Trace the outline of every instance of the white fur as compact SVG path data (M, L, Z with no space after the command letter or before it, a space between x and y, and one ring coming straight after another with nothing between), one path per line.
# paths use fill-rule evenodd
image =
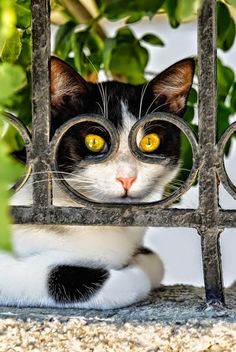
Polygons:
M34 306L68 306L86 308L97 308L102 309L125 306L145 298L151 290L159 285L164 273L163 266L157 254L139 254L133 257L135 250L143 245L145 229L133 227L113 227L26 225L13 225L14 256L4 253L0 253L0 304L6 304ZM150 164L145 164L135 159L129 150L127 139L130 129L136 120L127 109L126 105L122 101L122 115L124 123L124 128L120 135L120 145L117 155L114 160L99 164L90 165L81 171L78 169L73 176L74 180L77 176L77 181L70 183L86 195L100 201L130 202L134 200L147 201L160 199L165 185L174 178L177 170L170 171L165 166ZM61 264L81 265L92 267L102 267L109 270L109 277L100 290L84 303L60 304L56 303L48 294L47 281L51 268ZM13 204L20 204L27 205L32 203L32 186L30 180L13 198ZM77 205L54 184L54 204L64 206L75 206ZM123 185L115 178L135 176L136 179L129 191L129 198L119 199L124 193Z

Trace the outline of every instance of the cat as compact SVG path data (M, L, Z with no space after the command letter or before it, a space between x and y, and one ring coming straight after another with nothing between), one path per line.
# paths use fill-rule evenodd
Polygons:
M159 164L144 163L133 156L128 145L128 135L134 123L148 113L158 111L172 113L182 117L184 113L194 74L194 59L188 58L177 62L159 74L146 84L135 85L113 81L96 84L86 81L70 66L58 58L51 57L51 91L52 135L63 123L80 114L99 114L110 120L117 130L119 137L119 149L112 160L79 166L85 158L98 158L105 155L109 151L110 143L108 133L99 125L86 122L83 126L71 128L62 140L57 157L60 169L73 187L86 197L99 202L113 202L117 203L148 202L161 199L164 188L176 177L179 168L180 146L180 133L176 127L166 122L154 122L147 124L137 137L137 144L144 153L151 155L162 155L167 162ZM135 227L117 227L46 225L13 225L13 234L14 254L0 253L0 305L65 307L107 309L127 306L145 299L151 291L159 286L164 274L163 264L157 254L145 247L144 238L146 229ZM12 203L16 205L27 205L32 203L31 187L33 182L29 181L24 187L14 195ZM62 206L76 206L76 204L54 184L54 204Z

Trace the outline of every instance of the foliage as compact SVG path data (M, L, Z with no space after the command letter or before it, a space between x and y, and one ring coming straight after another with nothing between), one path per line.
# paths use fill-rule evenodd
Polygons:
M3 110L13 106L13 102L15 101L17 96L27 84L27 79L25 70L17 63L21 54L22 47L21 40L22 33L17 28L18 18L17 18L13 1L6 0L2 0L0 4L0 53L1 57L0 70L0 113ZM15 148L16 145L15 140L16 133L15 131L9 142L8 127L0 114L0 192L1 196L0 201L0 217L1 221L0 236L0 248L7 250L11 249L9 222L10 222L8 204L9 193L8 189L10 183L14 183L21 172L21 168L9 155L10 148ZM13 129L9 129L9 131L13 131Z
M132 24L146 18L152 20L154 16L166 12L170 25L176 29L181 23L194 19L198 8L202 0L105 0L80 1L76 0L51 0L52 16L52 22L58 26L54 53L66 61L76 69L89 80L96 81L98 72L103 70L108 77L136 84L145 82L145 72L149 59L149 45L162 47L166 45L157 33L146 33L141 37L137 37L133 30ZM12 111L24 122L30 126L31 120L31 21L30 0L0 0L0 109ZM18 175L18 170L6 154L22 147L20 140L15 130L4 123L0 124L0 135L4 135L0 145L0 194L6 194L0 198L0 218L5 220L7 194L5 190L7 183L15 181L13 175ZM236 112L236 84L233 70L218 59L218 112L220 117L218 121L218 137L228 127L231 116ZM227 51L232 47L235 37L235 22L230 10L236 7L236 0L220 0L217 2L218 28L217 46L221 51ZM196 131L198 127L194 124L197 99L197 90L192 89L189 99L187 110L184 118L192 127ZM121 26L112 38L106 34L103 28L103 19L113 21L123 20ZM183 167L187 169L191 168L191 153L189 145L183 139L182 158L184 162ZM1 228L1 239L6 238L2 235L7 233L7 220ZM92 4L93 11L84 7L88 2ZM179 178L187 177L184 173Z

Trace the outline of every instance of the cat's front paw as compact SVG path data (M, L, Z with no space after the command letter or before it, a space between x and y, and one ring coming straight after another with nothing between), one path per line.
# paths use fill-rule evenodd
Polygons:
M145 272L149 279L151 283L152 288L158 288L164 275L164 266L160 258L157 254L153 252L149 249L144 247L140 247L136 252L131 262L131 265L135 265L141 267L141 269Z

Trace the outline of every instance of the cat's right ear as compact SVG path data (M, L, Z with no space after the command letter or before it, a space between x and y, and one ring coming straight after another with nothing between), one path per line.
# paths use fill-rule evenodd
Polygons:
M87 82L70 66L59 58L52 56L50 61L51 67L51 103L53 107L57 106L59 107L64 104L65 98L72 97L70 98L77 97L77 98L81 95L85 94L87 90ZM68 104L68 100L66 98L67 102Z

